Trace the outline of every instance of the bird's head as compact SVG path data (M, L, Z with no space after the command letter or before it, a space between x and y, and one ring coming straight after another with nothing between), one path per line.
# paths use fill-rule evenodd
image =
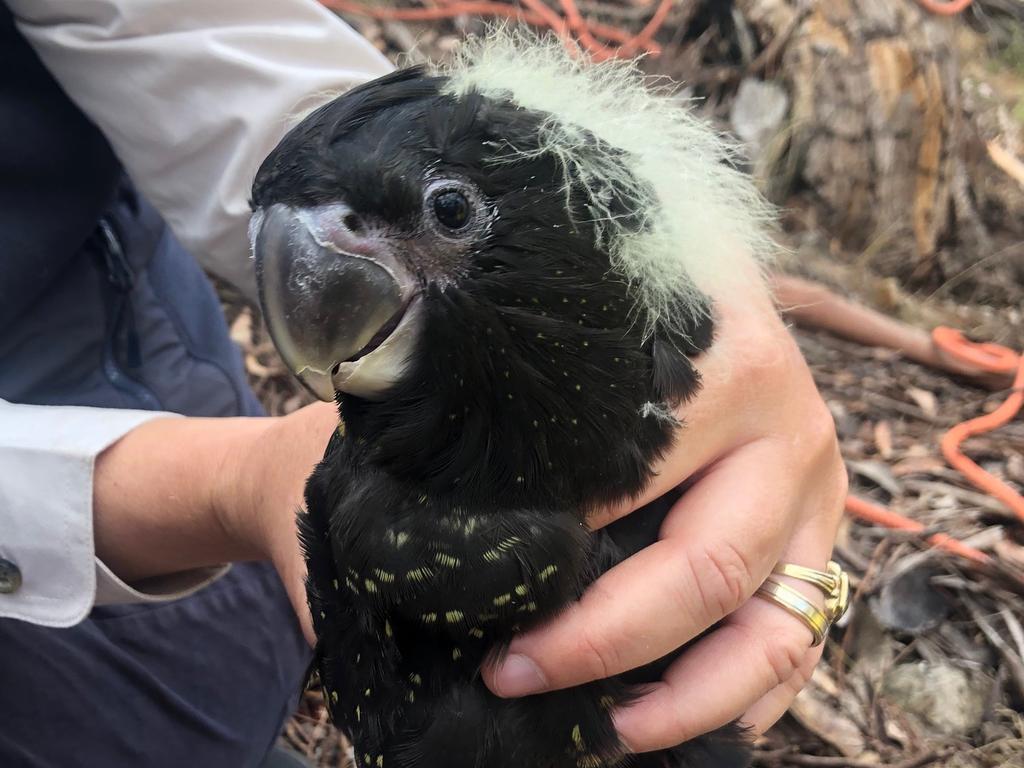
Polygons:
M416 483L470 498L504 491L509 503L575 503L634 492L646 481L651 461L672 437L672 408L695 391L699 380L688 358L711 344L710 286L761 248L759 197L726 162L728 152L716 136L665 97L652 94L628 66L587 71L553 45L505 38L478 43L450 70L404 69L342 95L299 122L265 161L254 183L252 236L261 299L272 336L289 367L322 399L337 399L348 427L371 460Z

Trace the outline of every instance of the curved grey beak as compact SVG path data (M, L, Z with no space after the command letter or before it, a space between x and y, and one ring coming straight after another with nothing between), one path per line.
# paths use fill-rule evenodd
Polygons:
M311 208L294 208L276 203L254 215L250 228L260 299L272 339L288 367L319 399L331 401L336 389L371 398L398 380L410 352L419 312L410 312L416 293L415 279L393 256L386 237L368 231L346 205L333 204Z

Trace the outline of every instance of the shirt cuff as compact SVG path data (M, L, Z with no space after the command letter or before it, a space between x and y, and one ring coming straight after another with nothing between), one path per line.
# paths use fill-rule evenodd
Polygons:
M15 618L43 626L62 627L74 625L86 617L94 604L170 600L192 593L222 574L226 568L203 569L147 580L129 587L95 557L93 534L93 475L96 456L131 430L152 419L177 417L170 413L66 406L36 406L0 402L0 559L10 561L20 574L20 585L12 591L0 594L0 618Z
M190 595L215 581L222 576L230 569L230 565L203 568L141 580L130 586L115 575L99 558L95 558L96 587L94 605L109 605L131 603L155 603L179 599Z

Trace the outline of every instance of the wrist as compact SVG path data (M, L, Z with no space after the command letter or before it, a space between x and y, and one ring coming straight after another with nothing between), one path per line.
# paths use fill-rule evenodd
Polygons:
M224 420L225 427L218 436L209 465L211 471L207 473L206 505L221 534L235 553L235 560L256 560L269 559L268 534L260 511L262 507L260 477L266 473L261 458L265 452L260 450L265 435L275 422L275 418L233 418Z
M151 420L128 433L98 456L93 479L93 530L96 555L120 577L127 581L261 556L254 543L259 537L249 533L240 516L227 514L236 505L227 503L235 491L228 479L236 474L233 456L263 428L256 419L185 418Z

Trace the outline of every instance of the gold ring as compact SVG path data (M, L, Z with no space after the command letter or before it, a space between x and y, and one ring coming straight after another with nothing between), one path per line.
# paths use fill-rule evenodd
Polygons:
M830 625L840 619L847 612L849 605L849 577L835 561L829 561L826 567L826 571L819 571L799 565L783 563L778 564L773 571L774 574L787 576L816 586L824 595L826 599L825 609Z
M809 600L796 590L769 577L759 588L756 594L778 605L803 622L812 633L813 637L812 647L820 645L823 641L830 626L829 618Z
M773 570L773 574L792 578L811 584L820 590L825 597L825 608L824 613L797 591L773 578L769 578L758 590L758 595L779 605L798 618L810 629L814 637L812 647L820 644L833 623L839 620L847 611L849 604L849 577L835 561L829 561L824 572L794 564L780 563Z

